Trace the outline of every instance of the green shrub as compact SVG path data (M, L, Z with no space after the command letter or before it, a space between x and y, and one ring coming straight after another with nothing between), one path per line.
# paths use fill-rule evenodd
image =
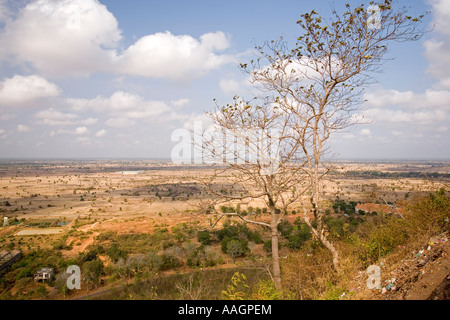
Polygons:
M271 253L272 251L272 240L270 239L266 241L265 241L263 245L263 248L266 253Z
M289 222L285 220L278 224L277 228L281 235L285 238L289 237L289 236L292 232L294 228L293 227Z
M245 242L235 239L231 239L227 244L226 253L228 254L234 259L238 257L244 256L248 249L247 245Z
M98 235L96 239L99 241L106 241L115 239L115 238L117 235L117 233L113 231L108 231L103 233L102 233Z
M24 268L23 268L18 272L16 276L16 280L18 280L23 278L32 277L33 275L33 273L30 267L26 267Z
M206 230L198 232L197 237L198 242L199 242L204 245L209 245L211 242L211 238L210 233Z
M160 270L165 270L177 268L183 265L182 261L171 254L170 254L165 253L161 255L162 259L162 265L160 266Z
M251 241L256 242L254 243L259 244L263 243L263 241L262 237L259 232L255 230L256 231L251 232L248 236L248 240Z
M341 218L336 218L329 216L324 216L323 219L324 224L327 228L329 232L329 235L330 239L335 239L333 240L339 239L343 237L345 233L344 228L344 220Z
M227 253L227 248L228 242L232 240L233 239L227 236L226 236L222 239L221 244L221 249L223 253Z
M113 262L117 262L120 259L126 259L128 255L126 251L120 249L117 243L113 243L106 251L106 254L110 257Z
M375 263L378 259L387 255L394 251L400 245L405 245L409 239L420 237L427 237L443 231L448 227L448 219L450 212L450 199L446 194L445 189L440 190L427 196L418 198L409 205L406 213L404 219L396 216L391 216L387 217L384 223L376 227L371 233L368 238L362 245L364 251L362 255L363 261L368 264Z

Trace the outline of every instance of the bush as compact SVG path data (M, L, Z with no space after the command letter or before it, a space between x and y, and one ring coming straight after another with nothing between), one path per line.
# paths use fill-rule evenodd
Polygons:
M162 265L160 266L160 270L166 270L170 269L177 268L183 265L182 261L171 254L169 254L165 253L161 255L162 261Z
M344 228L344 223L343 219L331 217L332 216L325 216L323 219L324 224L327 228L329 232L330 239L335 239L333 240L339 239L343 237L345 233Z
M204 245L209 245L211 242L211 238L210 233L206 230L198 232L197 237L198 242L199 242Z
M444 188L425 197L419 197L409 205L406 213L404 219L392 216L387 218L385 223L375 228L370 235L367 241L363 244L364 252L362 256L364 262L368 264L374 263L380 258L389 254L395 250L397 246L406 244L409 239L425 238L443 231L449 227L448 220L450 209L450 199L446 194Z
M365 249L366 259L371 263L376 262L380 258L385 256L389 254L399 245L405 244L408 238L408 233L405 227L405 222L397 218L393 218L387 223L377 228L373 233L370 238L365 244Z
M271 253L272 251L272 240L270 239L266 241L265 241L263 245L263 248L266 253Z
M248 236L248 240L251 241L256 242L254 243L259 244L263 243L263 241L262 237L259 232L255 231L252 231Z
M91 261L97 258L98 256L98 255L97 251L93 250L89 250L89 251L82 253L80 253L79 257L82 262L86 262Z
M97 240L100 241L105 241L112 240L117 236L116 232L112 231L109 231L102 233L97 236Z
M221 249L223 253L227 253L227 248L228 242L229 242L233 239L227 236L226 237L222 239L221 244Z
M282 298L282 292L278 291L275 287L274 283L270 280L259 280L258 284L257 285L256 292L252 293L251 300L281 300Z
M116 262L121 258L125 260L126 259L128 255L126 251L120 249L117 243L113 243L106 251L106 254L110 257L113 262Z
M26 267L24 268L23 268L18 272L16 276L16 280L22 279L23 278L32 277L33 275L33 273L31 269L32 268Z
M101 275L104 273L104 269L103 262L99 259L97 258L90 261L85 262L83 265L83 274L86 281L94 283L96 287L99 283Z
M285 238L286 238L290 235L294 228L293 227L289 222L290 221L282 221L282 222L278 224L277 228L281 235Z
M288 247L293 250L298 249L307 241L312 237L310 229L307 226L303 228L298 228L289 236L288 241Z
M244 242L236 239L232 239L227 243L226 252L226 253L230 255L233 259L233 260L238 257L244 256L248 250L247 243Z
M216 232L217 238L222 241L222 240L226 238L230 238L237 237L239 233L239 231L238 227L234 226L226 225L224 223L224 227Z

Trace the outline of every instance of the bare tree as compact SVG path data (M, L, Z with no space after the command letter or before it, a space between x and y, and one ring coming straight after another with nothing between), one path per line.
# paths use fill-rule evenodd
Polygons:
M213 227L224 217L234 217L240 219L244 222L261 226L267 229L270 234L272 242L272 276L276 288L281 289L281 279L279 255L279 235L277 227L283 219L289 208L308 188L300 172L304 165L304 159L297 156L302 147L300 140L293 136L290 129L292 120L291 114L281 111L278 106L257 101L246 102L236 96L233 103L223 107L217 107L216 112L207 113L213 124L212 129L201 131L200 143L196 143L196 147L206 163L210 163L215 166L214 173L201 181L206 185L212 197L204 212L214 214L217 218L212 223ZM242 211L230 212L223 212L218 210L221 203L236 201L243 204L258 200L264 201L268 214L258 214L254 211L245 216Z
M194 276L195 275L191 274L188 279L187 283L183 284L184 283L178 282L174 285L178 290L181 296L181 299L199 300L204 296L208 296L211 290L211 288L201 281L197 284L195 282Z
M321 183L329 170L329 166L324 162L324 157L327 152L327 142L334 133L342 131L359 122L360 118L356 114L363 102L363 90L374 81L374 73L381 71L387 50L387 44L392 41L407 41L419 39L424 32L419 29L423 16L415 18L408 16L406 7L394 10L391 5L391 0L380 3L371 2L371 7L367 8L363 5L352 9L350 5L346 4L346 12L340 14L334 11L330 18L324 19L315 11L303 14L297 23L304 32L299 38L294 48L289 50L285 40L267 42L265 45L255 48L259 51L257 60L252 60L250 64L241 64L242 68L248 72L254 85L264 97L283 112L290 115L290 129L292 136L298 139L306 164L304 172L307 176L311 190L309 199L317 227L313 227L305 213L305 221L310 227L315 235L332 254L334 267L339 270L339 255L333 244L326 237L322 220L323 214L319 204Z

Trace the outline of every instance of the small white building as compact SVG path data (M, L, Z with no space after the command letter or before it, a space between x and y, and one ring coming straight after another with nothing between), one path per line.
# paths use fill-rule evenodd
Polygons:
M9 224L9 222L8 217L5 216L3 220L3 226L8 226Z
M42 268L34 274L34 279L36 282L43 281L50 281L53 277L54 273L54 269L52 268Z

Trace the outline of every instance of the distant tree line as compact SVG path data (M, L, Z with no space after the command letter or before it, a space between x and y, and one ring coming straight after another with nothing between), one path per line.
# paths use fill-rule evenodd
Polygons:
M345 177L352 177L375 178L426 178L441 179L445 179L450 178L450 173L429 172L384 172L372 170L367 170L363 171L349 171L345 173Z

